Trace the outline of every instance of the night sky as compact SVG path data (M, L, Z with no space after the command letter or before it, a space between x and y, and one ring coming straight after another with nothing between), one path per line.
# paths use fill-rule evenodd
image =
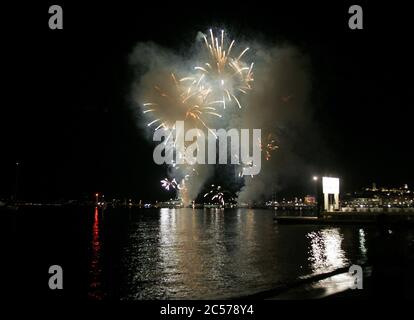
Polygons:
M50 199L90 197L96 191L104 192L109 197L133 197L139 199L159 199L166 195L160 188L159 180L165 176L165 168L154 164L152 158L153 149L137 126L129 95L133 75L127 59L137 42L150 40L179 52L191 45L197 31L207 29L211 26L227 26L236 32L271 43L291 43L307 55L311 64L312 93L309 114L318 129L323 149L307 151L303 157L316 174L331 173L342 177L344 191L352 191L371 184L397 186L407 183L412 187L414 182L412 140L412 59L411 39L412 19L407 8L397 4L382 7L371 2L355 1L364 8L364 30L348 30L348 3L339 5L304 5L290 1L289 6L277 0L272 6L253 2L249 5L227 3L220 11L218 2L193 4L194 10L183 5L163 7L156 3L153 8L119 4L87 6L58 1L49 4L4 6L2 10L3 87L0 114L1 153L0 162L0 197L10 197L15 177L15 161L21 161L20 182L20 197L26 199ZM48 30L48 6L61 3L64 15L64 30ZM309 193L311 172L309 176L287 183L281 194L291 195ZM304 152L298 145L297 153Z

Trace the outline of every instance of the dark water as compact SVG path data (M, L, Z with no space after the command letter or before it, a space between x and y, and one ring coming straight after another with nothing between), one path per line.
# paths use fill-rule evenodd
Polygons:
M297 225L278 225L273 219L274 213L270 210L248 209L221 210L211 209L149 209L145 210L77 208L31 209L19 210L12 222L15 248L14 261L18 263L23 285L28 290L72 298L107 299L201 299L238 297L269 289L305 276L327 272L352 264L360 264L366 262L375 243L376 227ZM58 293L48 290L48 267L54 264L62 265L64 273L64 290ZM412 237L411 233L405 236Z

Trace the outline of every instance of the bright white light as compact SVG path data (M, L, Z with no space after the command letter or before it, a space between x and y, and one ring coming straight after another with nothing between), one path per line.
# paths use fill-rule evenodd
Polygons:
M323 177L322 180L323 189L323 193L328 194L339 194L339 178L325 177Z
M360 229L359 232L359 248L365 260L367 252L366 243L365 233L363 229Z
M307 237L310 242L310 257L307 259L310 261L312 270L316 274L334 270L344 266L348 263L348 259L346 258L344 250L342 248L342 244L343 236L338 228L333 228L331 229L325 229L320 231L307 233Z

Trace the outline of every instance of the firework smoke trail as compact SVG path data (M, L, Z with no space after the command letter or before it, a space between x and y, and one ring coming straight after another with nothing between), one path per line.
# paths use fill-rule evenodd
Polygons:
M189 205L191 201L185 179L182 179L180 184L179 193L179 198L181 198L184 205Z

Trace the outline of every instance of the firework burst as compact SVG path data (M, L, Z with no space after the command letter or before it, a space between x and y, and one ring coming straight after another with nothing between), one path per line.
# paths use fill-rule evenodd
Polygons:
M214 36L213 32L210 28L209 35L202 34L208 54L207 60L194 68L204 77L203 79L211 89L213 100L210 105L221 104L225 110L227 104L235 104L240 108L242 107L237 96L241 93L245 94L252 88L253 76L253 62L249 65L243 61L243 57L249 49L248 47L243 50L237 55L233 55L235 44L235 39L229 43L223 29L219 37Z
M144 109L143 114L153 114L153 119L146 125L149 127L154 126L156 131L161 128L168 129L174 129L176 121L185 121L187 125L193 128L203 127L209 129L205 117L208 116L221 117L214 106L207 105L207 100L211 92L211 88L206 88L202 82L203 76L197 78L192 76L183 78L178 80L172 72L166 81L165 86L155 85L153 89L154 93L152 102L143 103Z
M208 192L204 194L204 198L209 197L210 197L212 201L216 201L223 205L225 204L224 196L224 192L221 186L217 186L217 188L214 184L210 186L213 188Z
M161 181L161 185L165 190L170 191L170 187L171 189L177 189L179 186L175 178L172 180L168 180L170 179L166 178L162 180Z

